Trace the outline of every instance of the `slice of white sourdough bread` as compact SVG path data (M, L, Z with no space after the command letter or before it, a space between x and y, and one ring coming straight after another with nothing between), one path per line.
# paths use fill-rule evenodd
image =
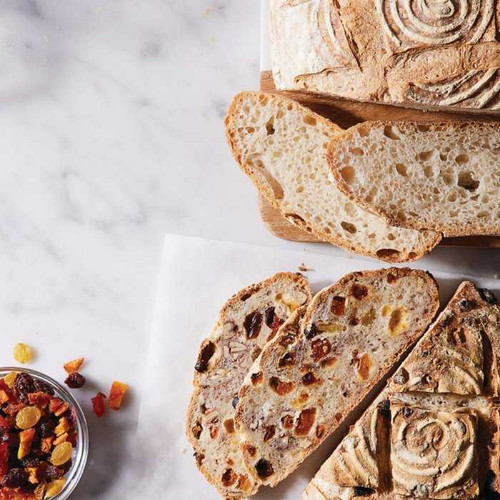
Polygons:
M500 446L498 400L499 393L500 341L500 312L494 295L488 290L479 290L470 282L463 282L448 305L389 381L384 389L324 464L306 489L303 497L308 500L334 500L360 497L377 498L420 498L447 499L500 498L499 468Z
M418 340L434 317L439 305L437 285L431 276L419 270L389 268L380 270L352 273L317 294L306 311L299 331L281 330L273 341L265 347L260 357L250 370L239 393L239 401L236 407L236 425L241 438L241 447L245 464L257 483L274 486L295 470L342 422L384 376L408 347Z
M271 278L243 289L235 295L224 305L212 333L202 342L195 368L194 389L187 414L187 436L194 449L197 465L208 481L226 498L240 498L253 494L256 489L256 484L246 470L241 458L238 440L234 424L234 410L237 400L237 395L244 378L252 364L268 341L276 334L279 328L294 312L309 303L311 294L307 279L300 274L290 273L279 273Z
M418 231L390 226L383 219L360 208L338 189L326 162L326 149L331 139L341 135L342 130L335 124L288 98L268 93L244 92L235 97L229 109L226 119L226 136L236 162L250 178L261 194L293 224L323 240L350 251L391 262L402 262L416 260L431 250L441 240L441 234L431 231Z
M391 224L417 229L430 229L441 232L446 236L500 235L500 128L499 124L474 122L462 123L367 122L353 127L341 136L333 138L328 150L328 161L339 188L356 203L385 218Z

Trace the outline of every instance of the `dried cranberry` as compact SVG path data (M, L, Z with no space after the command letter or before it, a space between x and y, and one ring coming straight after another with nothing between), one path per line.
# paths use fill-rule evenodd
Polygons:
M66 385L72 389L76 389L81 388L85 384L86 380L84 376L77 372L72 372L66 379L65 381Z
M353 493L355 497L358 496L370 496L374 494L374 490L369 488L363 487L361 487L357 486L359 487L354 487L354 489Z
M203 346L199 355L197 362L194 369L200 373L206 372L208 368L208 364L215 352L215 343L209 342Z
M311 324L311 326L305 330L304 334L307 340L308 339L309 340L315 337L319 332L319 331L315 324Z
M5 476L3 484L8 487L16 488L17 487L21 487L25 485L28 481L28 473L22 468L11 468Z
M49 420L42 422L39 426L39 431L40 437L45 438L49 437L53 435L56 424L53 420Z
M361 300L368 296L368 290L366 286L361 285L357 283L354 283L351 288L350 294L353 296L358 300Z
M255 465L255 468L257 473L260 478L266 478L270 476L274 473L273 467L272 467L271 463L266 460L261 458Z
M289 352L284 355L279 361L279 367L293 366L296 362L296 360L297 356L295 352Z
M265 310L265 322L268 327L271 328L274 321L275 313L275 307L270 307Z
M36 392L36 389L33 378L27 373L20 373L16 378L14 384L14 389L15 397L20 401L24 403L28 403L28 394L31 393Z
M54 389L47 383L43 381L38 379L34 379L34 382L35 392L42 392L50 395L54 395Z
M259 311L254 311L246 316L244 323L244 327L248 338L251 339L257 338L261 330L262 322L262 315Z
M46 477L51 480L59 478L63 476L65 471L61 468L51 465L50 464L47 468L46 473Z

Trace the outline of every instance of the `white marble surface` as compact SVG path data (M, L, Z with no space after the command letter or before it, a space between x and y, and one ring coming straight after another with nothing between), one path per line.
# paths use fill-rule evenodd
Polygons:
M60 378L62 361L83 354L89 358L86 375L105 389L114 377L131 383L133 391L127 409L105 421L90 420L93 441L90 465L73 499L123 499L123 475L132 446L139 400L137 385L143 372L163 237L166 232L297 248L293 243L279 241L268 234L258 218L256 196L250 184L234 165L224 142L222 117L234 92L258 87L260 10L255 0L180 1L176 0L3 0L0 4L0 226L0 315L2 364L10 364L12 343L23 339L38 348L38 360L34 366ZM445 269L490 276L500 271L500 252L437 249L428 260ZM344 254L339 250L319 245L319 252ZM89 390L79 396L88 408Z

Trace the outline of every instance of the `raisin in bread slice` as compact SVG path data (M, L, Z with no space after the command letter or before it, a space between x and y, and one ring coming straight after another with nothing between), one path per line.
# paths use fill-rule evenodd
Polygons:
M282 332L263 351L257 366L253 366L240 391L236 414L236 424L241 437L244 460L255 481L273 486L286 477L336 429L343 420L363 399L397 361L404 351L418 339L434 317L439 305L437 286L431 275L419 270L390 268L349 274L317 295L310 304L298 333Z
M500 127L495 123L459 123L367 122L351 128L344 134L333 138L328 151L328 159L339 188L356 203L375 214L385 217L390 224L417 229L429 229L443 233L447 237L475 235L500 235Z
M238 392L245 376L262 349L294 311L310 301L311 295L307 279L296 273L280 273L264 281L245 288L231 298L222 309L214 329L209 337L202 342L195 368L194 389L187 415L187 436L194 449L197 465L206 478L225 498L241 498L254 493L256 485L242 463L234 421L234 408Z
M390 226L380 217L367 212L350 201L337 187L326 160L326 149L331 139L341 135L342 129L333 123L295 102L282 96L253 92L244 92L235 97L229 109L226 119L226 136L234 157L241 168L250 178L261 194L293 224L323 240L347 250L391 262L400 262L416 260L431 250L441 239L440 234L430 231L418 231Z
M304 498L330 500L354 498L361 495L379 499L391 495L395 498L457 498L465 500L478 497L480 484L482 491L498 495L499 445L498 409L496 405L500 327L500 312L493 294L487 290L476 288L472 282L464 282L459 287L445 309L391 378L382 392L319 470L304 493ZM378 411L385 416L378 428L376 446L370 447L376 463L375 472L373 462L366 459L366 441L359 436L373 435L372 427L373 415ZM354 472L347 473L343 463L349 463ZM478 470L478 462L484 465Z

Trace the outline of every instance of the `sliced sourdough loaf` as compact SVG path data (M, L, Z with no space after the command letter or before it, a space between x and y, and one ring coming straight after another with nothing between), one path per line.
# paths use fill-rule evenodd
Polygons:
M328 150L328 160L339 187L354 201L368 210L385 217L389 223L416 229L430 229L441 232L446 236L489 235L500 235L500 127L493 123L459 123L455 122L427 124L408 122L366 122L349 129L344 135L333 138Z
M416 270L391 268L382 270L352 273L317 294L308 308L299 331L282 330L264 349L259 359L249 372L239 393L239 401L236 408L236 425L241 438L241 446L245 463L256 482L273 486L293 472L339 425L398 360L402 353L418 339L432 320L439 306L437 287L432 277L424 272Z
M497 404L500 327L500 311L491 292L477 289L471 282L463 282L449 304L389 381L386 387L320 469L303 494L306 499L336 500L364 496L375 499L390 498L473 499L482 494L484 498L498 498L500 491L498 481L500 447ZM373 435L373 418L377 412L384 417L378 420L376 448L366 446L366 436Z
M253 92L244 92L235 97L229 109L226 119L226 135L233 154L241 169L247 174L263 196L292 223L323 240L347 250L391 262L402 262L418 259L433 248L441 239L441 234L431 231L417 231L388 225L384 219L360 208L339 191L326 161L326 149L331 139L339 136L343 129L295 102L282 96Z
M266 344L277 332L280 327L292 314L310 301L311 295L307 279L299 274L289 273L279 273L272 277L242 290L231 298L222 309L214 329L209 337L202 342L195 367L194 390L187 414L187 436L194 449L197 465L208 481L226 498L241 498L255 493L256 485L252 477L248 474L242 461L234 421L234 409L241 384L247 372Z

